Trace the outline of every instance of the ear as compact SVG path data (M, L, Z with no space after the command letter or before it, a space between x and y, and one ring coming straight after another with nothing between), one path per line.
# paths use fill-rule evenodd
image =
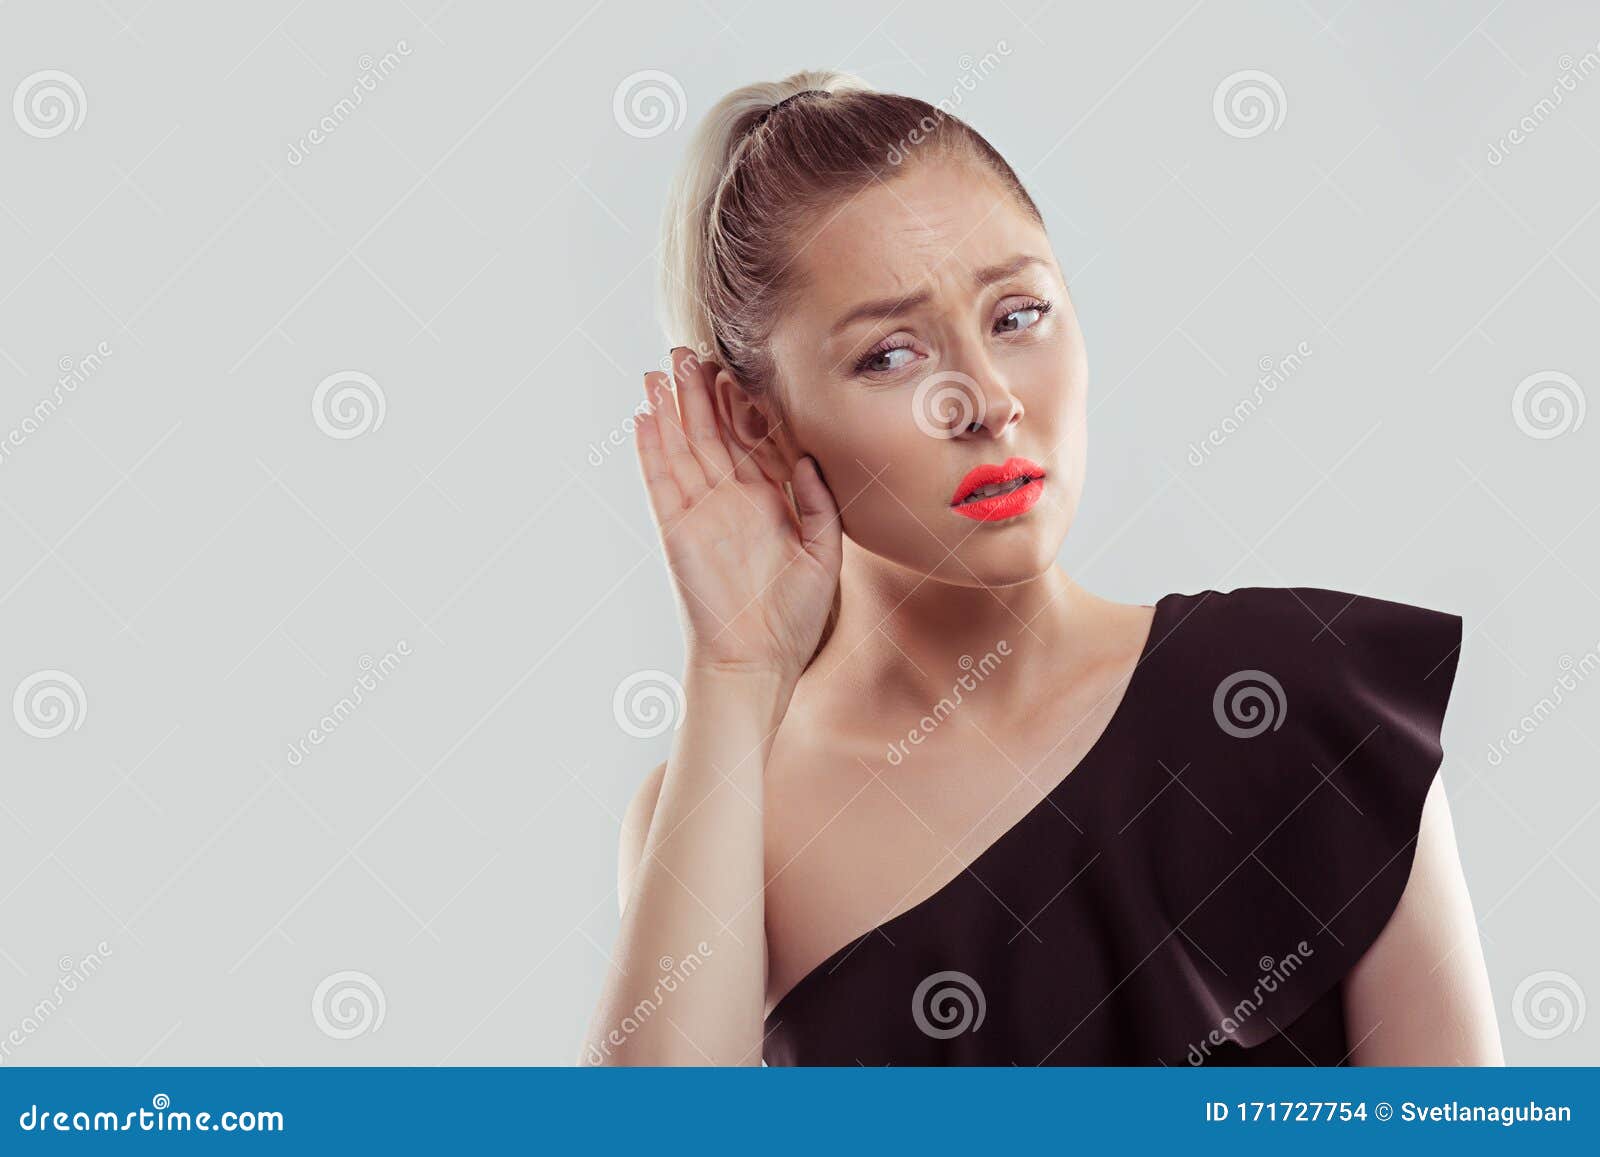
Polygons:
M713 395L723 429L729 432L737 458L746 457L771 481L777 484L789 481L795 464L801 456L772 393L752 395L735 376L724 367L718 366L713 384Z

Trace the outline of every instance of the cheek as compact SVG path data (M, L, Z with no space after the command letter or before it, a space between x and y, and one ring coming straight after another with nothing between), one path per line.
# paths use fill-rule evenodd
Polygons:
M1081 418L1084 402L1086 367L1081 348L1066 334L1019 353L1015 368L1024 383L1033 387L1024 397L1036 425L1049 425L1064 433L1071 420Z
M906 519L906 511L926 504L927 489L939 480L938 465L945 457L948 448L919 429L911 414L912 396L910 389L887 388L837 399L826 413L814 412L794 416L803 449L814 455L841 510L844 528L862 532Z
M872 491L895 486L896 476L910 473L927 454L926 437L920 434L910 420L905 399L890 390L879 395L859 397L842 406L818 435L816 452L841 503L869 500Z
M1023 398L1025 406L1024 441L1063 456L1080 457L1086 423L1087 401L1086 369L1079 350L1063 342L1031 351L1017 367L1034 386ZM1058 467L1069 463L1056 462Z

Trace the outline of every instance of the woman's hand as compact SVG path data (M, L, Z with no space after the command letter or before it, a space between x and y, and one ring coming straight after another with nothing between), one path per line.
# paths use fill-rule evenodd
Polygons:
M673 351L675 390L668 390L666 373L645 374L645 391L652 411L636 422L635 440L645 483L676 590L691 666L774 674L793 682L808 663L818 643L837 588L842 555L841 527L836 504L811 457L800 458L790 482L800 516L797 522L781 485L768 478L719 420L711 389L717 370L681 347Z

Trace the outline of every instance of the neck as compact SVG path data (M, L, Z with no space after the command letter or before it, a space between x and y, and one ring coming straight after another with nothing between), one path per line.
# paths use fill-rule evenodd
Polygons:
M1083 589L1056 564L1025 582L995 587L957 585L908 570L857 547L847 537L841 579L842 594L838 624L814 667L828 684L869 692L881 707L902 706L918 710L947 692L953 679L982 664L986 655L1000 656L985 665L984 681L1002 692L1027 689L1040 662L1058 662L1084 648L1083 612L1104 602Z

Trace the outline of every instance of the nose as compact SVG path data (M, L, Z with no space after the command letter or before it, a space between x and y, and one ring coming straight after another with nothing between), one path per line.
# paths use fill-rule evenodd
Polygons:
M972 412L961 416L969 419L964 427L952 431L954 437L960 439L983 440L999 440L1021 421L1025 411L1021 398L1007 386L1002 376L991 371L973 379L967 388L972 397Z
M1021 421L1025 411L1021 397L1011 386L1006 365L992 357L983 336L963 333L956 334L951 349L950 369L933 377L945 379L945 389L955 396L946 395L942 426L943 437L962 440L989 441L1002 439Z

